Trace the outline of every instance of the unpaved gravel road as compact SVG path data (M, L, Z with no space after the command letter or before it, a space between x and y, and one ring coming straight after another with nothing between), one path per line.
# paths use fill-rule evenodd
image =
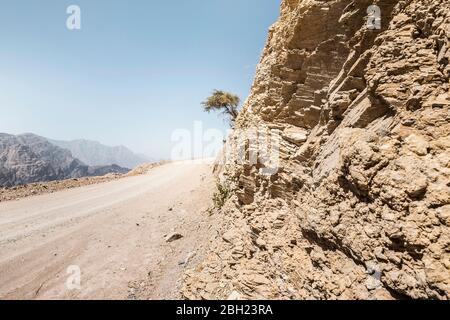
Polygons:
M179 163L170 163L152 169L148 174L24 199L0 204L0 299L152 299L159 298L168 299L179 298L178 293L181 277L185 267L191 267L200 259L211 232L209 228L212 218L206 212L211 205L214 183L211 173L211 166L207 164ZM185 237L170 243L165 242L164 236L174 231L180 233ZM81 273L80 287L68 289L67 283L76 284L76 274L78 266Z

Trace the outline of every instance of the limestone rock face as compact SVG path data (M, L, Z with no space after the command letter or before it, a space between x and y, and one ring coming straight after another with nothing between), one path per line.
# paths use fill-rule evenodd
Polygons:
M229 159L216 167L220 180L235 192L220 212L223 217L216 239L212 239L212 253L198 269L187 272L183 292L187 298L226 298L233 294L243 298L320 299L450 299L450 96L449 92L450 60L450 2L446 0L372 1L335 0L331 1L283 0L280 20L271 29L250 96L237 120L236 131L254 127L272 132L280 137L278 171L263 175L261 162L234 161ZM368 28L367 8L375 2L381 12L381 29ZM239 139L235 133L229 140Z

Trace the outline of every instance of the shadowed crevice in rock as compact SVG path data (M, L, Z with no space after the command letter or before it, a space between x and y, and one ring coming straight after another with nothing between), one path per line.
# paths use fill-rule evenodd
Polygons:
M187 273L183 293L188 298L226 298L232 293L243 298L320 299L450 299L450 192L449 183L450 141L449 50L450 24L450 3L444 0L316 1L286 0L282 2L280 19L270 30L265 50L258 67L251 93L236 122L237 129L256 128L270 130L280 137L278 172L271 176L264 175L252 164L218 166L217 178L236 192L221 210L222 223L217 227L220 233L232 232L234 241L225 243L218 237L212 241L214 254L207 258L199 269ZM367 6L377 4L382 12L382 30L367 30ZM367 270L375 270L381 279L374 279ZM259 230L256 240L248 230Z

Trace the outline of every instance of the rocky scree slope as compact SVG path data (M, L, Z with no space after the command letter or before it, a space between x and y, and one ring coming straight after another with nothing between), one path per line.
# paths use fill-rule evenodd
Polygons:
M375 299L450 299L450 99L449 95L450 55L450 2L446 0L375 1L382 13L382 30L368 30L366 9L373 1L336 0L332 1L283 0L280 20L271 28L251 93L237 121L236 129L255 128L281 137L279 171L272 175L263 174L264 164L230 162L217 168L221 183L234 192L220 212L223 217L217 236L211 240L212 253L200 266L185 274L183 294L188 298ZM229 139L240 142L240 136L236 134ZM250 144L244 141L242 145L248 153Z
M48 142L45 138L32 134L25 134L16 136L2 133L0 136L0 186L5 187L10 187L30 183L46 181L50 181L91 176L101 176L110 173L126 173L130 170L115 165L107 166L88 166L79 160L73 157L70 151L56 146Z

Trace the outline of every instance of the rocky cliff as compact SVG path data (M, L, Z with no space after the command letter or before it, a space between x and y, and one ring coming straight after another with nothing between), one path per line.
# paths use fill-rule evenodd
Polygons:
M449 94L450 56L450 2L446 0L372 1L331 0L327 1L301 0L283 0L279 21L271 28L250 96L246 102L236 124L236 132L250 127L280 138L277 171L267 174L261 152L255 160L237 158L242 152L235 152L217 167L220 183L233 193L218 213L223 220L211 242L211 255L199 266L185 274L183 294L188 298L377 299L450 299L450 98ZM381 29L368 25L367 8L375 3L381 11ZM228 141L238 144L245 155L254 154L252 143L236 133Z

